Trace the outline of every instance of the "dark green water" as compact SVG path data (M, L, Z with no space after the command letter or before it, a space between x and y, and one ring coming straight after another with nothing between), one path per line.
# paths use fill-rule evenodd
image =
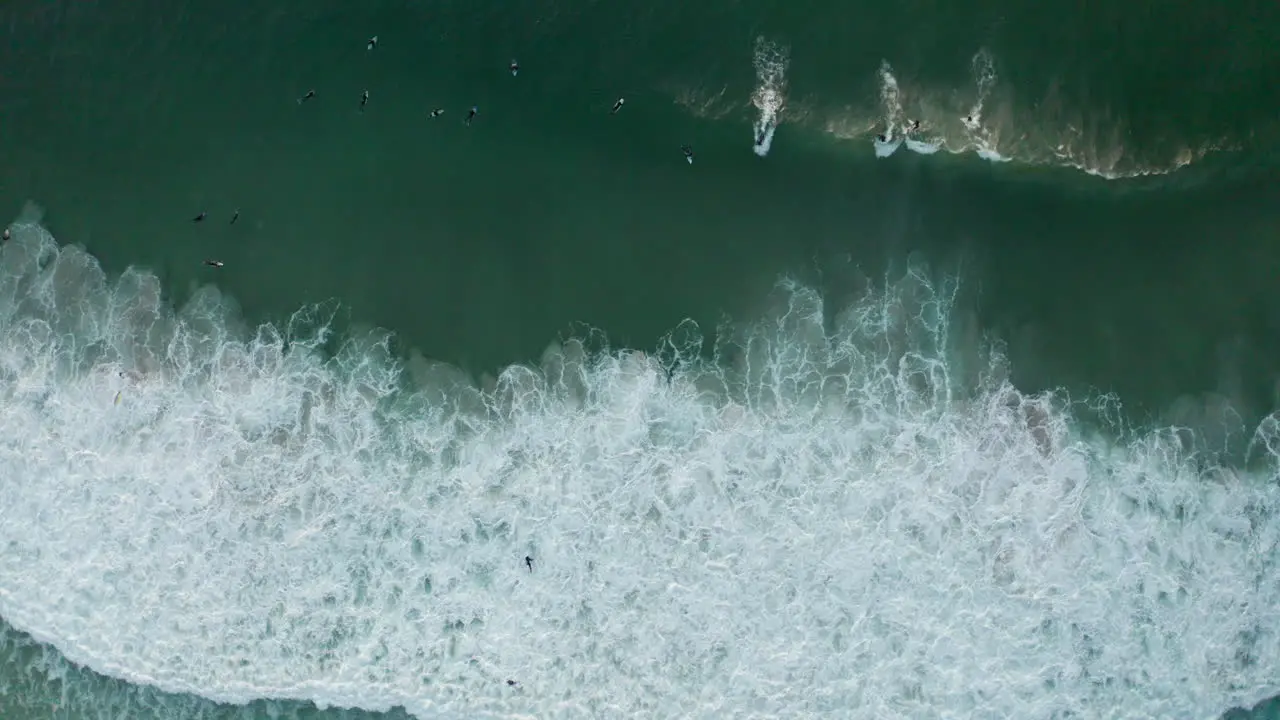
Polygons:
M0 13L0 209L15 217L27 199L47 207L45 223L61 243L83 245L112 274L134 265L155 271L175 306L212 282L254 323L285 318L303 304L338 299L347 323L390 328L403 346L479 375L538 358L550 342L599 327L616 347L649 348L686 317L712 328L723 318L755 319L779 276L821 288L834 312L871 279L914 259L962 278L964 327L1006 343L1013 383L1025 391L1114 392L1133 422L1191 425L1237 460L1248 437L1221 429L1229 407L1247 429L1276 409L1280 384L1280 4L1258 1L1225 4L914 2L892 5L660 0L623 7L583 0L531 2L92 2L11 0ZM961 122L979 96L974 56L988 58L996 74L983 101L985 136L1010 163L990 163L971 152L874 156L871 139L883 125L881 62L890 63L905 111L958 146L970 141ZM96 697L125 697L130 717L232 717L234 712L153 693L51 663L81 677L72 705L89 718ZM760 39L786 49L785 106L767 158L751 152ZM38 717L58 682L9 685L4 717ZM692 144L697 160L686 165L680 145ZM471 104L480 112L469 128L461 121ZM274 716L259 702L245 717Z
M600 5L375 3L357 11L336 3L292 8L217 4L17 4L6 10L3 199L13 215L27 198L44 204L57 235L84 244L111 269L138 264L158 269L176 292L213 279L198 263L215 255L230 267L215 279L255 317L292 312L302 301L341 298L362 320L394 329L426 354L488 371L533 354L576 321L604 328L620 342L644 346L681 319L743 313L779 275L850 260L875 276L886 259L920 251L938 264L965 257L982 283L985 324L1071 344L1014 358L1019 368L1066 356L1068 365L1027 380L1044 385L1077 379L1153 403L1215 384L1220 344L1270 342L1276 191L1274 156L1280 101L1270 84L1280 73L1273 42L1280 12L1271 4L1192 8L1174 17L1154 17L1146 6L1079 12L911 4L875 17L862 10L796 12L774 3L610 9ZM1026 133L1052 135L1063 122L1091 128L1086 155L1107 156L1122 148L1136 168L1167 166L1177 147L1236 146L1173 175L1110 184L1069 170L983 163L972 156L899 156L874 163L863 141L839 142L821 130L844 110L875 119L881 58L934 105L971 92L970 58L984 46L999 63L994 115ZM780 128L776 151L764 163L748 152L753 43L758 35L791 45L790 96L811 118ZM714 122L690 116L673 97L720 93L726 116ZM1143 43L1114 41L1126 27L1144 27ZM482 109L474 128L461 126L462 112L474 103ZM1136 333L1152 336L1123 348L1107 338ZM697 165L680 163L683 142L696 146ZM616 118L604 114L621 94L631 102ZM310 88L319 98L301 108L292 101ZM516 79L504 71L512 55L524 68ZM203 210L212 220L197 227L185 220ZM359 94L372 93L367 113L357 112ZM380 35L377 52L365 52L364 38Z

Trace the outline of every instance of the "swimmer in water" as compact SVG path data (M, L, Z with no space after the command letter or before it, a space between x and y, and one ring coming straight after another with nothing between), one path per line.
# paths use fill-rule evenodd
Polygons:
M224 263L220 261L212 260L204 260L203 263L204 265L215 268L220 268L224 267Z
M529 572L532 572L532 568L533 560L531 556L527 556L524 558L527 566L528 566Z
M207 216L207 212L202 212L193 218L192 217L192 222L198 223L204 221Z
M625 98L620 97L613 106L611 110L611 114L617 114L625 102Z
M300 105L309 100L313 99L316 95L315 90L309 90L306 94L297 100L297 103Z
M681 149L688 163L692 164L694 160L694 155L691 146L687 145L682 145Z
M360 112L364 112L364 110L369 98L369 92L366 88L362 94L359 108Z
M368 40L367 46L367 50L371 51L375 49L378 43L378 36L375 35Z
M237 221L240 215L240 211L237 209L234 213L232 218L230 224L234 225Z
M444 110L443 108L433 109L430 113L430 117L436 118L443 114Z
M510 63L509 67L511 74L513 77L517 75L519 68L519 64L514 58Z
M464 121L465 126L470 126L473 119L478 113L478 106L472 106L467 116Z
M881 143L885 143L889 141L885 134L878 134L876 137L877 141Z

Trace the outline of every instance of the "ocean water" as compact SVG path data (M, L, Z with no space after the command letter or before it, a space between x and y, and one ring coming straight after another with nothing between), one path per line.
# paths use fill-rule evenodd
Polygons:
M910 3L892 7L662 1L622 8L589 2L92 2L15 0L0 10L0 200L13 220L0 259L0 710L2 718L411 718L559 717L1280 718L1280 450L1280 154L1280 6L1258 2L1177 7Z

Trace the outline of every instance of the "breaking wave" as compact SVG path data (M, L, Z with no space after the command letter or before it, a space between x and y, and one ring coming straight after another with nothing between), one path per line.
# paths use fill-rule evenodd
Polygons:
M0 256L0 616L88 668L128 681L231 703L284 697L377 710L398 705L421 717L950 717L1208 717L1276 693L1280 659L1278 420L1269 418L1255 431L1253 475L1204 460L1173 427L1140 432L1081 421L1108 416L1110 398L1073 403L1060 393L1026 395L1010 385L999 344L982 347L955 326L956 284L915 265L836 313L811 288L783 281L766 316L705 338L692 322L677 327L655 353L609 350L578 339L551 346L538 364L511 366L485 388L444 364L397 359L381 334L336 342L323 308L305 308L282 326L247 327L217 290L205 287L177 312L165 306L156 277L136 268L110 279L84 250L58 246L33 215L23 218Z

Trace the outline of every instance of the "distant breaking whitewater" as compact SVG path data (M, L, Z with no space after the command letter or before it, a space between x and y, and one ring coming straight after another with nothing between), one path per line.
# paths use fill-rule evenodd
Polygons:
M445 365L397 362L377 335L322 354L331 330L319 307L300 311L288 325L244 328L229 302L207 287L176 313L163 302L157 277L136 268L110 279L84 250L61 246L29 215L0 255L0 616L79 663L127 681L237 704L268 696L379 710L401 705L420 718L542 717L847 718L1207 718L1280 691L1278 422L1266 420L1253 441L1263 475L1238 474L1187 452L1173 429L1105 437L1084 432L1062 396L1019 394L997 349L967 347L951 332L955 287L916 266L825 322L822 298L802 285L781 283L772 313L718 335L714 360L699 359L700 331L686 322L655 353L590 351L576 340L549 349L538 366L512 366L483 391Z
M849 79L852 88L875 76L875 97L789 99L790 47L757 37L751 57L756 79L745 109L750 113L755 155L767 157L784 112L788 123L822 131L838 139L866 143L869 156L884 159L903 149L928 156L941 151L953 155L971 154L988 161L1069 168L1110 180L1169 175L1214 153L1242 150L1242 141L1223 136L1182 141L1166 138L1159 149L1141 149L1146 143L1130 138L1131 131L1122 120L1104 111L1065 108L1055 95L1029 102L1026 94L1000 84L996 60L988 49L980 47L970 59L970 85L958 87L930 85L915 81L903 86L886 59L874 74L854 72ZM722 87L700 88L675 85L664 89L674 101L699 118L724 119L742 112L745 104Z

